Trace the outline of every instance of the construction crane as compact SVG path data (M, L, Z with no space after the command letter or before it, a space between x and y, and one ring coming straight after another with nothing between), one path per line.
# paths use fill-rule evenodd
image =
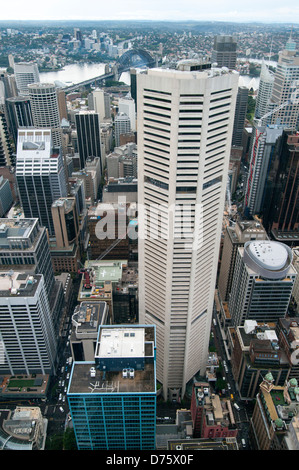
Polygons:
M120 241L124 239L125 238L117 238L101 255L95 260L98 261L102 259L114 248L120 243Z
M91 278L90 280L91 274L91 270L87 268L82 268L78 270L78 274L83 274L84 276L84 282L83 284L84 288L89 289L91 288Z
M262 126L262 121L266 118L270 116L281 109L288 105L293 104L293 101L295 100L289 99L276 108L268 112L256 121L258 126Z
M283 108L289 105L295 104L295 102L299 103L299 95L298 97L299 89L299 80L294 80L293 85L294 90L291 94L291 98L284 102L282 104L268 112L260 118L257 121L257 125L260 126L262 125L262 121L266 118Z
M84 276L84 288L89 289L91 288L91 278L92 270L88 268L85 268L81 261L79 259L77 260L82 267L78 270L78 274L83 274ZM125 237L121 238L118 238L115 240L113 242L95 261L98 261L102 259L115 247L120 243L120 241L124 239Z

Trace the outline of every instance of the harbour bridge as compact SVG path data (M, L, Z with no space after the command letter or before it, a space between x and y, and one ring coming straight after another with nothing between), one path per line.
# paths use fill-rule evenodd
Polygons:
M122 73L129 70L133 67L139 67L137 68L146 67L151 68L156 65L156 61L146 50L133 48L128 50L118 58L109 73L103 74L63 88L66 93L78 90L87 86L94 84L98 84L104 80L108 79L112 79L119 80Z

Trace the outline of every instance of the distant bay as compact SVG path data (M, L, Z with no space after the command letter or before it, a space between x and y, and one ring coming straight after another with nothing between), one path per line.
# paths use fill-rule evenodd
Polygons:
M78 83L82 81L90 79L97 76L104 75L106 63L90 63L80 64L76 63L76 64L67 65L62 69L54 71L44 72L40 72L40 81L58 84L62 84L67 86ZM130 85L130 76L129 72L125 72L120 76L120 81L122 81L128 85Z
M105 73L105 63L89 63L81 64L78 63L74 64L66 65L63 69L59 70L39 73L41 82L47 82L68 86L101 75ZM260 78L247 75L240 75L239 85L254 89L256 91L258 88ZM121 75L120 80L130 86L130 72L125 72ZM275 66L275 62L266 61L266 63ZM258 60L250 59L248 61L257 62L262 62Z

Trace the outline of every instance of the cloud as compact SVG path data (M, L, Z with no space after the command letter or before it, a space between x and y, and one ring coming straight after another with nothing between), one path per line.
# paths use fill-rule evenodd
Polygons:
M252 0L246 3L239 0L209 0L184 0L184 3L180 0L143 0L115 0L111 3L94 0L72 0L52 0L41 5L39 0L27 0L26 2L19 0L2 1L1 10L1 20L9 20L56 20L114 20L164 20L177 21L182 20L213 21L267 21L293 22L295 18L299 18L298 0L285 0L283 6L280 0Z

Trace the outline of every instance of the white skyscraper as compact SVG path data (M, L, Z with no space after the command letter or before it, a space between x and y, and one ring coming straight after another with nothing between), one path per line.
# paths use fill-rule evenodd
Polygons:
M131 131L131 124L130 117L125 113L121 112L120 114L119 112L115 118L114 124L115 138L115 147L121 146L120 145L120 136L122 135L129 134Z
M244 325L245 320L254 320L258 322L278 322L279 318L284 318L287 313L296 277L296 272L292 265L292 250L286 245L282 243L265 240L253 241L245 243L244 247L239 247L236 259L235 267L229 304L229 309L232 323L235 327Z
M256 102L255 115L255 119L260 119L268 112L268 108L269 102L271 96L274 80L274 76L269 70L264 60L261 67L260 80L257 97ZM268 121L263 119L261 122L262 125Z
M195 64L187 61L180 64L179 70L150 69L137 75L138 190L139 278L140 323L155 324L157 333L157 378L163 385L164 398L175 399L184 395L186 383L199 371L204 374L207 358L219 249L236 100L239 74L218 69L210 69L208 64Z
M274 124L278 123L284 126L284 128L297 129L299 114L299 102L298 98L299 90L299 56L296 44L290 37L284 50L280 52L274 79L272 93L269 105L269 111L277 110L271 114L271 123Z
M131 129L131 131L135 132L136 130L136 119L135 102L131 96L130 94L122 98L119 99L119 111L120 113L124 113L128 115L130 119Z
M104 94L105 94L104 90L96 88L92 93L94 110L99 116L100 122L103 122L105 118L105 99Z
M19 95L23 95L28 96L28 85L34 83L40 82L38 67L36 63L30 63L20 62L14 64L14 72L17 88Z
M28 86L34 127L51 129L53 144L55 148L61 146L62 138L62 133L60 125L60 118L58 101L56 88L54 84L48 83L35 83Z
M26 218L39 218L40 224L48 228L50 236L54 236L54 230L51 207L53 202L61 197L67 197L67 192L66 181L62 156L60 148L54 148L52 145L50 129L20 129L18 135L16 175L22 207Z
M23 272L15 272L10 270L1 274L0 291L0 336L1 340L0 347L0 373L15 375L19 373L24 374L38 373L45 374L52 373L54 369L57 345L51 312L43 275L29 275Z

